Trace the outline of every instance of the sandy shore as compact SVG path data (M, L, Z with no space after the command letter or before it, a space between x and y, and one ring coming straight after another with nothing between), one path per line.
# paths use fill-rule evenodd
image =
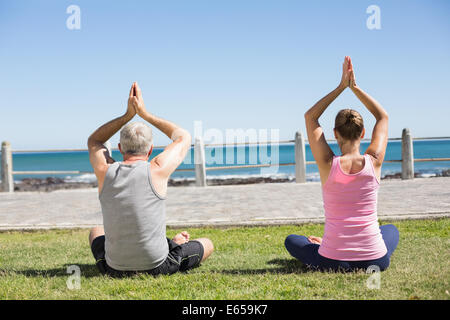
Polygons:
M97 182L67 182L60 178L49 177L45 179L32 178L24 179L19 183L15 183L15 191L22 192L34 191L47 192L58 190L76 189L97 188ZM217 179L208 179L207 182L208 186L233 185L261 184L266 183L291 183L296 182L294 178L285 177L281 178L265 177L245 177L247 178L235 177L237 178ZM169 186L177 187L186 186L195 186L195 181L191 179L181 180L169 179ZM397 173L395 174L387 175L381 179L385 180L401 179L401 173ZM450 169L443 171L435 177L450 177ZM415 173L416 178L422 178L421 174Z
M22 192L34 191L47 192L58 190L76 189L97 188L97 182L67 182L59 178L49 177L45 179L31 178L24 179L19 183L15 183L15 191ZM272 178L260 177L240 178L219 179L207 179L208 186L229 185L260 184L261 183L277 183L294 182L295 180L287 178ZM170 179L168 185L173 187L190 186L195 186L195 181L191 179L179 180Z

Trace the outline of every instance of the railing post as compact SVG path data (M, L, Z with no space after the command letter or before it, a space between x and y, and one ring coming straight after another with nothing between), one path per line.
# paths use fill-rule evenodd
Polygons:
M110 140L109 140L105 142L104 145L107 148L109 156L112 157L112 146Z
M14 192L14 184L12 170L13 170L12 155L11 146L9 142L2 142L1 151L2 152L1 159L1 169L2 191L4 192Z
M196 182L196 186L206 187L206 179L205 152L203 140L199 137L197 137L196 139L195 137L194 152L194 160L195 168Z
M305 141L303 135L299 130L295 135L295 171L296 183L305 183L306 181L306 168L305 145Z
M412 137L408 128L404 128L402 132L402 173L401 175L402 179L414 179L414 167L413 148L413 144Z

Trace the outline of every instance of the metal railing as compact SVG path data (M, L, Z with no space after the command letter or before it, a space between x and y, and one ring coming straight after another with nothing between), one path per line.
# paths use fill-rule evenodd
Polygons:
M305 140L301 132L296 132L294 140L258 142L245 142L222 144L204 144L200 138L196 138L195 143L191 145L194 149L194 168L177 169L176 171L183 172L195 171L196 183L197 186L206 186L206 171L260 168L266 168L276 166L295 166L295 179L297 183L306 183L306 165L316 164L316 161L306 161ZM218 147L248 145L275 145L290 144L294 143L295 148L294 155L295 161L290 163L258 164L225 166L206 166L205 153L205 147ZM2 183L2 188L4 192L14 192L13 175L36 175L83 174L94 173L91 171L80 171L76 170L62 171L13 171L12 152L17 153L36 153L59 152L84 152L88 149L61 149L39 150L19 150L11 151L11 146L9 142L2 142L2 149L1 173ZM385 160L386 163L402 163L401 175L402 179L414 179L414 162L445 161L450 161L450 158L426 158L414 159L413 154L413 141L427 140L450 139L450 137L440 137L412 138L409 129L403 129L402 138L390 138L389 141L401 141L402 145L402 159L397 159ZM157 146L153 148L164 148L164 146ZM329 143L337 141L329 139ZM370 139L364 139L361 141L370 141Z

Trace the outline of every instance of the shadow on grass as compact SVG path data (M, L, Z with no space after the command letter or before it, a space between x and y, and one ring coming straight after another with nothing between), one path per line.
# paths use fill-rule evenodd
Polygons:
M81 271L81 276L87 278L101 276L95 264L73 264L66 264L60 268L46 269L34 269L16 270L0 269L0 276L13 275L23 275L29 277L67 277L74 274L73 270L68 271L68 267L74 265L79 267Z
M0 269L0 276L23 275L29 277L67 277L73 274L73 270L68 272L68 266L75 265L80 268L82 277L87 278L102 276L102 275L94 264L77 264L66 264L60 268L46 269L32 269L16 270ZM299 261L294 259L274 259L267 262L270 265L278 265L278 267L258 269L238 269L224 270L218 271L224 274L236 275L265 274L292 274L305 273L311 271Z
M304 264L299 261L295 259L274 259L267 262L268 264L273 265L277 265L280 267L257 269L239 269L225 270L219 271L225 274L247 275L252 274L298 274L302 273L311 272L311 270L307 268Z

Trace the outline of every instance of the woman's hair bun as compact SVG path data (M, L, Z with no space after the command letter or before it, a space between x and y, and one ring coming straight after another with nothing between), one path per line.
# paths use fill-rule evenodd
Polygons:
M354 140L358 139L361 135L363 128L364 130L364 125L362 117L356 110L350 109L344 109L339 111L336 117L335 122L335 128L344 139L349 140Z

